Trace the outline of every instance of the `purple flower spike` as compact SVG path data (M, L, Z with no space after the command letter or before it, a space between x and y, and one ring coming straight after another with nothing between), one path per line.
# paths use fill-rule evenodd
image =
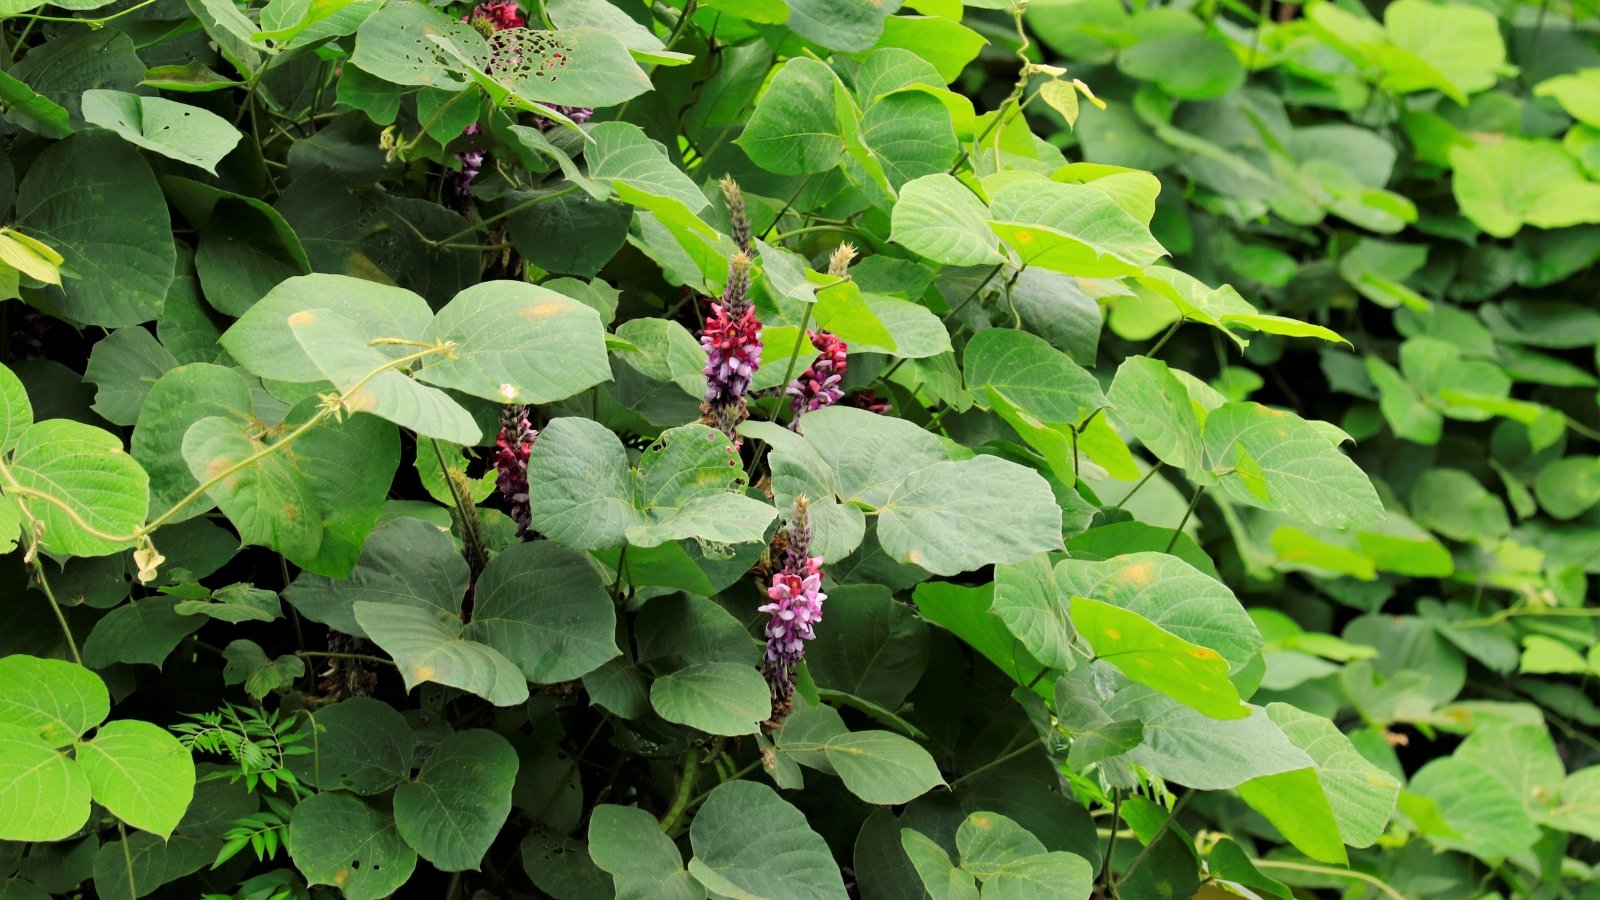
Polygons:
M840 385L847 370L847 344L831 333L823 332L811 332L807 335L820 354L808 369L790 383L786 389L794 416L788 427L797 430L799 418L805 413L836 404L845 395Z
M742 251L734 254L730 262L729 278L720 303L713 304L711 317L707 319L700 342L708 357L704 372L707 379L706 397L702 409L704 423L722 431L738 445L734 429L747 415L746 395L761 358L761 325L748 299L750 261Z
M502 428L496 440L496 449L493 460L498 473L496 483L498 491L507 500L509 515L518 523L518 537L526 538L531 522L529 499L528 464L533 444L539 435L528 418L528 406L512 405L504 408L501 418Z
M815 637L814 626L822 620L822 606L828 595L821 592L822 558L809 556L811 533L808 522L808 502L803 496L795 500L794 514L787 528L787 540L782 559L782 568L772 574L767 596L770 602L759 607L759 611L770 615L766 628L766 654L763 672L779 705L786 708L793 691L793 673L804 656L806 643Z

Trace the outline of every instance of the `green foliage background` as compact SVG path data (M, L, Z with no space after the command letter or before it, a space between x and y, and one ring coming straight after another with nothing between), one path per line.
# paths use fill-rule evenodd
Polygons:
M1600 860L1600 646L1586 592L1599 555L1600 12L1590 3L1135 3L1094 0L545 0L520 9L528 28L493 29L481 8L406 0L72 0L0 2L5 153L0 159L0 313L0 900L46 897L841 897L1589 897ZM804 497L829 599L788 703L761 676L766 579ZM745 253L764 345L746 422L726 433L701 423L707 357L696 338ZM530 540L521 539L489 465L505 403L531 405ZM782 387L810 364L819 327L849 343L845 402L793 419ZM744 234L723 177L740 186L755 240Z

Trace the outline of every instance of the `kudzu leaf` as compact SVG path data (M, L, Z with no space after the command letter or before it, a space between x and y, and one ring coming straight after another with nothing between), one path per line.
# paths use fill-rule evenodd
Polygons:
M500 651L521 669L527 680L539 685L575 680L621 654L616 644L616 619L614 603L586 555L546 542L517 544L501 552L485 568L475 584L473 616L464 634Z
M837 166L843 157L844 140L836 118L834 102L834 74L825 64L808 58L800 57L788 61L780 68L757 103L737 142L753 162L770 172L793 175L825 172Z
M168 839L187 809L193 796L196 776L194 764L189 752L173 735L156 725L138 720L116 720L101 726L92 740L76 743L76 758L88 780L94 800L122 821Z
M356 796L340 791L325 791L306 798L296 805L283 843L295 865L310 885L324 884L337 887L348 900L379 900L392 894L409 880L416 864L417 855L401 837L391 816Z
M0 839L11 841L57 841L70 837L82 827L89 816L90 786L82 768L28 729L7 723L0 723Z
M693 854L688 871L712 892L728 896L786 897L796 900L840 900L847 896L838 868L822 837L812 830L803 814L763 784L738 780L724 783L713 789L696 813L689 829Z
M244 543L269 547L292 557L315 555L321 543L320 503L303 474L285 452L266 452L269 445L248 433L241 421L213 415L192 424L183 437L182 451L191 473L200 485L210 484L206 492L237 528Z
M486 645L463 637L463 626L458 617L415 607L358 600L352 607L356 621L370 638L394 658L409 692L419 683L431 681L459 688L482 697L497 706L510 706L524 702L528 695L527 681L518 668L500 652Z
M1382 504L1366 475L1316 428L1294 414L1253 403L1228 403L1209 413L1202 432L1207 464L1231 499L1247 505L1279 511L1304 520L1334 528L1369 526L1385 516Z
M589 853L595 864L612 876L618 900L703 900L706 891L685 870L681 853L669 838L663 835L655 817L641 809L610 804L596 805L591 813L587 832Z
M318 729L314 754L290 756L287 760L290 769L306 783L322 791L347 790L365 796L383 793L411 776L416 739L402 715L389 704L367 697L351 697L316 712L315 725Z
M89 90L82 94L82 110L85 121L111 130L131 143L173 159L193 165L215 174L215 167L240 141L242 134L223 118L208 110L160 98L110 90Z
M443 871L477 869L509 814L518 765L518 755L504 737L482 728L456 732L435 746L415 779L397 787L394 798L395 824L403 839L423 857Z
M1228 664L1216 651L1190 643L1161 628L1142 616L1117 606L1076 595L1072 600L1072 621L1094 650L1095 656L1116 666L1131 680L1153 688L1213 718L1236 719L1250 715L1250 709L1241 703L1238 692L1229 680Z
M928 260L955 266L998 264L1003 258L998 251L996 236L988 226L989 211L986 205L963 184L949 174L931 174L913 180L903 186L893 209L890 239Z
M1106 406L1107 401L1095 377L1040 337L1018 330L1006 328L989 328L968 341L964 357L965 381L971 389L986 386L1001 392L1015 406L1044 422L1056 424L1076 424L1093 412Z
M102 429L63 419L51 419L30 425L17 439L8 468L16 488L6 488L11 500L20 505L26 516L41 523L41 545L46 551L73 556L104 556L131 545L134 532L143 525L149 501L149 478L140 464L124 451L121 440Z
M1021 256L1023 263L1080 277L1113 277L1137 274L1167 253L1145 225L1118 205L1109 195L1092 187L1039 180L1025 180L1010 184L994 193L990 202L990 227Z
M735 736L755 733L759 722L767 718L770 712L770 689L758 669L738 663L711 662L692 665L657 678L650 688L651 704L663 719L713 734Z
M17 654L0 658L0 723L31 733L53 747L65 746L105 719L109 712L110 699L106 686L99 676L82 666L64 661Z

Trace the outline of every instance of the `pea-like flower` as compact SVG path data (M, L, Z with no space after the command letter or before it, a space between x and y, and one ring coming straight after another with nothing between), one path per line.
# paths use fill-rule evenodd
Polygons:
M497 0L479 4L462 19L487 38L496 32L507 29L524 27L527 21L521 14L516 0Z
M497 437L493 461L497 474L496 485L499 492L508 502L508 514L518 523L518 537L525 537L531 524L529 500L528 464L532 447L539 434L531 425L528 407L524 405L509 405L502 410L501 429Z
M793 692L793 673L804 656L806 642L815 638L815 625L822 620L822 607L828 596L821 592L822 558L810 556L811 532L808 519L808 502L803 496L795 500L794 513L786 529L780 569L772 574L767 596L770 602L759 607L760 612L768 613L770 617L765 629L766 653L763 671L775 699L785 708Z
M836 404L845 395L841 385L842 379L847 370L847 344L836 336L827 332L809 332L808 336L819 355L810 366L789 384L786 389L794 416L789 424L795 430L802 414Z

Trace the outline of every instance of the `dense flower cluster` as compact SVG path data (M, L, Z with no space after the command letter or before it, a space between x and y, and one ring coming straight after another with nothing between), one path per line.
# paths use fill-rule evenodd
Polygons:
M848 401L851 406L881 415L889 413L893 408L892 404L878 395L874 389L866 389L850 395Z
M529 503L528 462L538 433L531 425L528 407L523 405L509 405L502 410L501 429L496 439L493 461L497 474L496 485L499 492L507 501L509 515L518 523L518 537L525 537L531 522Z
M765 629L766 653L763 671L776 700L785 706L794 690L792 679L796 667L803 658L806 642L815 637L814 626L822 620L822 606L828 595L821 592L822 558L810 556L811 532L808 519L808 504L805 497L797 497L794 512L785 534L786 540L779 569L772 574L767 596L770 602L759 607L760 612L768 613L770 617Z
M725 433L738 446L739 440L734 430L747 416L747 393L762 356L761 325L749 300L751 257L744 245L730 258L728 276L720 302L714 303L702 330L701 344L708 356L704 371L707 380L705 402L702 406L702 422ZM738 242L749 243L749 229L742 194L735 183L726 178L721 182Z
M785 388L795 417L790 422L790 428L796 428L800 417L805 413L833 405L843 397L844 393L840 385L847 368L847 344L833 334L824 331L807 333L813 346L820 354L811 365Z
M507 29L524 27L527 21L521 14L516 0L497 0L479 4L462 19L487 38L496 32Z

